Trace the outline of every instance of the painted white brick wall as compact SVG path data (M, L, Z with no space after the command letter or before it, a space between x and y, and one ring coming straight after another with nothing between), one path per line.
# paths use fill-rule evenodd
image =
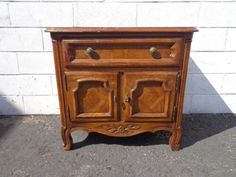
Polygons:
M17 74L19 73L18 69L17 54L12 52L0 52L0 74Z
M236 37L236 0L123 0L1 0L0 5L0 114L54 114L59 112L56 83L50 35L44 32L46 27L61 26L194 26L198 27L200 31L194 35L192 46L191 58L190 59L184 107L184 113L203 113L236 112L236 47L235 43Z
M137 12L137 26L197 26L198 12L200 4L198 3L138 3Z
M42 34L41 29L35 28L13 28L9 26L9 27L4 28L0 28L0 51L42 51L43 49L42 38Z
M18 52L17 55L19 69L19 73L24 74L55 74L53 56L52 52Z
M73 26L73 8L72 4L66 3L10 3L9 6L9 12L12 26L42 27L49 26Z
M51 80L52 80L50 75L23 75L19 74L21 75L1 75L0 78L1 83L0 86L0 94L1 96L10 95L12 96L17 95L51 95L52 93L52 87Z
M75 25L78 26L136 26L136 4L134 3L79 3L75 5L75 14L74 19L75 17Z
M223 51L224 49L226 38L227 32L227 28L200 28L201 31L199 33L195 33L193 38L192 47L192 51Z
M9 13L8 4L6 3L0 3L0 13L1 11L0 20L0 24L3 25L10 25L10 20Z

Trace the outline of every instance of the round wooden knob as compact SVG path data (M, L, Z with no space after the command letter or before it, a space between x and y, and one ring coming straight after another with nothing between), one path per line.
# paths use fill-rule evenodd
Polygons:
M151 47L149 50L152 57L156 59L157 59L161 58L160 53L156 47Z
M87 55L93 59L99 59L99 56L95 49L94 49L90 47L88 47L85 52Z
M156 47L151 47L150 50L151 55L152 54L159 51L157 49Z
M86 50L86 53L90 56L91 56L96 53L94 49L90 47L89 46Z

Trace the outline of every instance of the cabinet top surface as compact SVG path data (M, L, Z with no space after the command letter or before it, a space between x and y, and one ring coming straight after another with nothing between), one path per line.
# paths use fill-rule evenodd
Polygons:
M117 32L124 33L126 32L133 33L141 32L146 33L144 32L153 33L157 32L160 33L180 33L193 32L197 32L198 30L197 28L193 27L50 27L52 28L48 28L44 31L54 33L83 33L87 32L96 33L108 33Z

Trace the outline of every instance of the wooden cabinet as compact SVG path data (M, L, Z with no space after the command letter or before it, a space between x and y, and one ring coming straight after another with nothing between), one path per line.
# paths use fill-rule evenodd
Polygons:
M97 132L111 136L124 137L146 132L155 132L161 130L166 130L172 133L169 143L173 151L179 149L179 144L182 133L182 129L181 124L184 93L191 41L193 33L198 31L193 27L171 28L77 28L48 28L52 38L56 72L62 124L61 132L65 150L71 149L72 143L71 131L82 130L89 132Z

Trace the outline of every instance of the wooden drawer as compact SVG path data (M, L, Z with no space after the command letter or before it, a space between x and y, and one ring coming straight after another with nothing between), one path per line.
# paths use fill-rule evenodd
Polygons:
M108 38L106 39L68 39L62 40L63 57L65 65L65 67L71 67L75 66L84 67L97 67L101 66L105 67L114 66L166 66L176 66L180 65L183 53L183 38L134 38L136 39L128 38L119 39L117 38Z

